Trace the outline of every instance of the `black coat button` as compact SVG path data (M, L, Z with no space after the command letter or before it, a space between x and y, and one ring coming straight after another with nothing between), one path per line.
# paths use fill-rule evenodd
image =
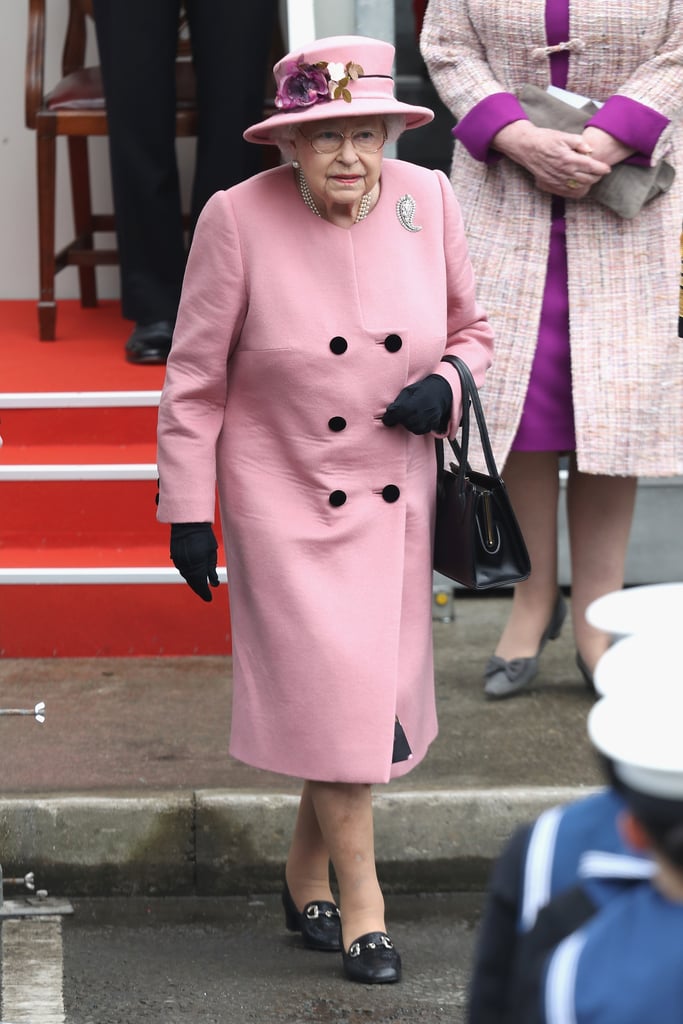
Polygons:
M343 505L347 500L347 496L345 492L341 490L334 490L329 496L329 503L334 507L339 507Z
M328 425L329 429L335 432L343 431L347 425L347 421L343 417L339 416L335 416L328 421Z
M385 339L384 343L387 350L392 353L398 352L402 346L402 338L396 334L390 334Z
M329 346L333 354L340 355L347 351L348 345L347 341L342 337L338 336L331 339Z
M391 484L385 486L382 491L382 496L386 503L393 503L397 501L400 495L400 490L398 486Z

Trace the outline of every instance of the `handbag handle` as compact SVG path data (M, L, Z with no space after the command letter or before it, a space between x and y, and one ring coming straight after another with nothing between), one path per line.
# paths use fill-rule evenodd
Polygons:
M459 463L458 475L463 481L466 474L471 471L468 460L470 424L470 404L473 411L489 476L500 479L489 437L483 410L475 381L467 364L458 356L445 355L441 361L451 363L459 374L462 392L462 437L460 445L454 439L448 439ZM438 465L442 466L443 450L442 444L436 442L442 455Z

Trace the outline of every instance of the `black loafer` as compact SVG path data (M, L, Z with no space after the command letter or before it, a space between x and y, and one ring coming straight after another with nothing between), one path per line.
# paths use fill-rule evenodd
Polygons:
M392 941L385 932L372 932L364 935L352 942L348 952L342 952L344 973L348 979L365 984L382 984L399 982L401 978L401 958Z
M129 362L137 364L165 364L170 351L174 325L172 321L164 320L144 325L137 325L127 342L125 348L126 358Z
M342 949L340 915L337 904L327 901L313 901L306 904L300 913L292 898L286 883L281 896L285 912L285 921L288 931L301 932L304 943L308 948L323 951L337 952Z

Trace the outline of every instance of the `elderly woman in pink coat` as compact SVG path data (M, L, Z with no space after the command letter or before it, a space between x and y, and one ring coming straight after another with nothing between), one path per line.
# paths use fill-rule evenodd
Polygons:
M421 762L437 732L431 640L432 543L435 496L434 438L456 431L461 411L459 380L443 355L457 352L481 384L491 360L493 334L478 303L457 202L444 175L382 156L385 140L429 122L433 112L394 99L392 77L393 46L374 39L350 36L318 40L275 65L278 113L244 133L251 143L278 144L287 162L214 196L206 206L194 235L159 413L160 521L171 523L171 554L178 569L202 598L212 599L208 584L217 585L213 522L217 484L227 565L233 630L234 687L230 753L247 764L305 780L287 864L283 897L287 928L301 931L307 947L341 951L345 973L352 980L374 983L398 981L401 960L385 930L384 903L375 868L371 786L402 775ZM330 861L339 887L339 907L330 890Z

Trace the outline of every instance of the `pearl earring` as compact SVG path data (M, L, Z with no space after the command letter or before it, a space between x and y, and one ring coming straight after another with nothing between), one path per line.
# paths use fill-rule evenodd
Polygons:
M297 170L300 168L300 164L298 160L293 160L292 163L293 169Z

